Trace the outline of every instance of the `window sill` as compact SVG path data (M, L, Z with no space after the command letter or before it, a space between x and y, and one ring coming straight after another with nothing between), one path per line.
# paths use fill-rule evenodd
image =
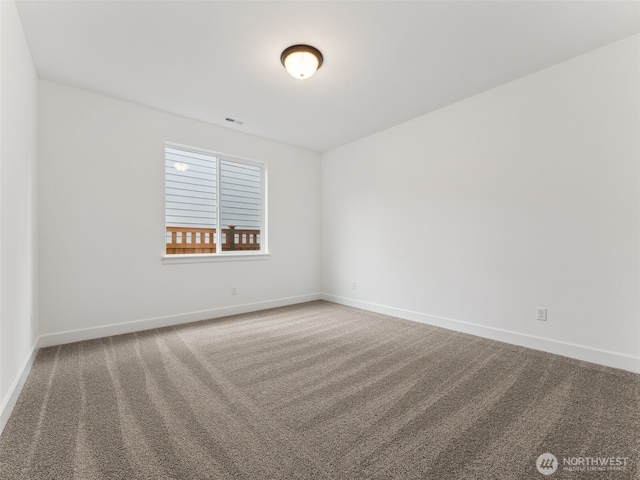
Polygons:
M181 254L163 255L162 259L162 263L166 265L171 264L204 263L214 262L245 261L251 261L268 260L272 256L268 253L227 253L223 254Z

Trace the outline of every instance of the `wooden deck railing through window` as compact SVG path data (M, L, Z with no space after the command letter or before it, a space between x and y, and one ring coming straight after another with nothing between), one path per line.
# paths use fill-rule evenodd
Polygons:
M217 229L213 228L199 228L166 226L166 254L197 254L216 253L215 234ZM237 251L260 250L260 230L250 229L237 229L236 226L230 225L222 230L222 237L221 241L222 251Z

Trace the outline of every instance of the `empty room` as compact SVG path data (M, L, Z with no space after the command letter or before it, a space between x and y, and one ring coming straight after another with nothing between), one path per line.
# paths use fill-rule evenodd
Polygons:
M640 1L160 1L0 0L0 479L19 479L574 479L639 479L640 472Z

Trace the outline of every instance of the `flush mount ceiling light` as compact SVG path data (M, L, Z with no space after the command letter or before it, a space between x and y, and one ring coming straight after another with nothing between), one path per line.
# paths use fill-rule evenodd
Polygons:
M309 45L294 45L284 50L281 55L281 61L284 66L290 75L297 79L303 80L309 78L322 66L323 60L323 56L319 50Z

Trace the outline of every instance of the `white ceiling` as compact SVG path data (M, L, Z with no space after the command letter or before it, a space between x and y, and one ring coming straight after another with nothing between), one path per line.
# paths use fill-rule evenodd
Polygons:
M628 36L640 32L640 4L635 1L417 1L278 2L210 1L22 1L17 3L38 75L44 78L315 151L325 151L389 127ZM295 43L309 43L322 51L325 63L312 79L302 81L291 78L280 64L281 50ZM224 121L227 116L246 122L241 126Z

